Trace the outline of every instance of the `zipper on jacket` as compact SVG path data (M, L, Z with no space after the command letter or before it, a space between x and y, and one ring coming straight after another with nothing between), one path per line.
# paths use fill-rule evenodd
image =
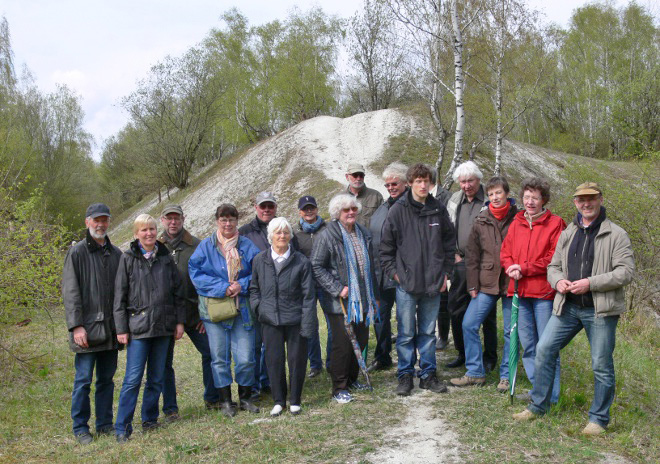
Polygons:
M585 236L585 240L583 244L583 250L582 248L580 267L580 279L584 278L583 275L585 256L585 250L589 250L588 249L589 234L587 232L586 227L581 230L584 232ZM585 294L582 294L581 297L582 307L585 307Z

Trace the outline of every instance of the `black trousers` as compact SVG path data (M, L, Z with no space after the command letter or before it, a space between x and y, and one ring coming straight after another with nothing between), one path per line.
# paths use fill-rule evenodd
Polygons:
M441 293L441 297L439 310L438 317L438 338L447 342L451 323L450 322L450 317L448 309L448 292L446 291Z
M458 352L459 357L465 358L465 349L462 328L462 324L464 316L471 299L467 288L466 271L465 262L462 261L455 264L448 301L448 309L451 316L451 326L455 347ZM497 362L497 312L495 307L483 322L482 328L484 336L484 345L483 358L484 364L489 363L495 365Z
M265 363L270 381L271 392L275 404L286 407L287 388L285 358L288 362L289 372L289 404L294 405L300 405L303 386L305 378L307 361L307 339L300 335L300 325L277 326L261 323L263 341L265 346ZM285 356L285 344L286 346L286 359Z
M332 342L331 357L332 361L330 365L329 371L332 381L332 390L333 396L342 390L347 390L350 385L357 381L359 373L359 365L350 340L344 325L344 318L343 314L328 314L328 321L330 324L333 336ZM369 330L363 321L359 324L351 323L361 351L367 345L369 336Z
M380 289L380 322L374 322L374 330L376 337L376 346L374 354L374 359L385 365L390 365L392 362L391 356L392 344L391 339L392 335L391 322L392 309L396 298L396 288Z

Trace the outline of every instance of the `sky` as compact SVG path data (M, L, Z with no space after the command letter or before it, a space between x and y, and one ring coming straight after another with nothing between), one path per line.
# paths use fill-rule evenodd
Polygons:
M178 56L202 40L212 28L221 26L220 16L235 5L248 19L251 26L285 18L294 6L305 12L320 3L312 0L251 0L239 6L237 2L228 0L113 0L3 0L0 4L0 15L6 18L9 25L16 72L20 75L24 66L29 69L38 87L44 92L53 92L58 84L65 84L81 97L85 117L84 128L94 136L93 157L99 160L104 139L118 132L128 122L128 116L119 104L122 97L129 95L136 87L137 82L146 76L151 66L163 59L166 55ZM543 12L547 21L566 27L573 10L587 1L583 0L526 0L530 6ZM324 12L346 18L352 16L362 3L357 0L335 0L323 3ZM615 4L622 5L628 2L616 0Z

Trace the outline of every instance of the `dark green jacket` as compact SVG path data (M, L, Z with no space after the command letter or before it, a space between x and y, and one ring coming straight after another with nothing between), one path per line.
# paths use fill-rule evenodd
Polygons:
M167 235L163 232L158 239L164 243L176 265L182 282L182 291L185 301L186 314L185 325L185 329L194 329L200 321L198 306L198 296L195 288L189 276L188 263L190 258L200 242L200 239L191 235L188 231L184 229L183 236L178 244L174 248L167 240Z
M62 293L65 309L66 321L69 332L69 345L72 351L79 353L95 352L109 350L118 348L112 310L114 297L114 282L122 252L106 238L106 245L100 247L87 231L86 238L70 248L66 256L63 268L62 285ZM79 326L83 326L88 333L89 348L83 348L73 342L72 331Z

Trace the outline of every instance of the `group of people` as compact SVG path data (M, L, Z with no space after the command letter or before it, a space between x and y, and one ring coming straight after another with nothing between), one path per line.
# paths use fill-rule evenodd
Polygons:
M144 432L158 427L160 396L166 422L179 418L173 365L175 342L186 333L201 356L205 406L233 418L239 409L258 414L257 399L269 390L273 400L270 416L279 416L288 406L291 415L300 414L304 380L318 376L323 369L316 304L320 304L327 325L326 368L332 380L332 398L341 405L353 400L352 392L370 388L358 381L360 369L356 352L367 347L370 325L374 326L376 347L369 371L392 367L392 309L396 306L397 395L410 395L417 376L419 388L442 394L448 386L437 377L436 349L446 345L450 325L458 357L446 366L467 368L464 376L448 381L454 387L486 384L486 374L497 365L497 299L501 299L504 339L497 390L508 391L508 360L511 305L514 292L519 296L518 330L523 351L523 366L532 386L529 408L513 417L524 421L542 415L559 397L559 351L584 327L590 340L596 390L585 433L596 434L605 430L614 393L614 334L619 314L625 310L623 287L631 281L634 267L630 242L625 232L606 218L601 189L594 183L581 184L573 196L578 212L570 226L546 208L550 195L549 183L537 178L525 180L520 188L521 210L512 196L506 179L497 175L482 186L482 172L469 160L453 172L460 189L453 195L438 185L436 169L421 163L408 168L395 162L382 173L389 199L364 184L365 169L353 162L346 171L347 190L333 197L328 206L330 221L321 218L315 197L305 195L298 200L299 219L294 228L285 218L277 216L277 202L272 192L260 192L255 199L255 219L239 228L239 212L233 204L221 204L215 211L216 231L201 241L186 230L182 206L169 204L162 211L160 236L156 219L144 213L133 224L134 240L123 254L107 237L111 211L102 203L91 204L86 212L86 238L70 248L63 267L63 296L71 349L76 353L71 413L75 438L84 445L93 442L88 423L91 416L90 389L96 367L95 413L97 434L114 433L119 443L129 440L139 391L146 366L141 418ZM118 351L126 347L126 369L114 425L112 407ZM232 382L237 381L239 402L232 401ZM483 325L484 349L478 331Z

